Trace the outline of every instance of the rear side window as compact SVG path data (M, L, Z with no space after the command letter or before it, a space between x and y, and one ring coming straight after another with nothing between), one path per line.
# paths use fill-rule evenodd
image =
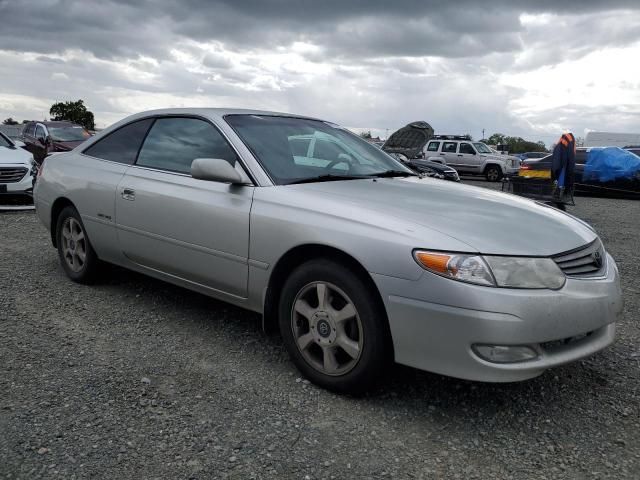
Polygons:
M441 142L430 142L427 149L428 151L432 151L433 152L438 151L438 150L440 143Z
M86 149L83 153L90 156L102 159L130 165L134 163L138 152L148 130L154 119L145 119L128 124L109 134Z
M445 142L444 141L442 150L443 152L454 153L456 152L457 144L456 142Z
M307 155L310 142L310 139L293 138L289 138L289 142L291 150L294 156L306 157Z
M25 132L25 134L32 136L34 136L35 132L35 124L30 124L26 127Z
M213 158L225 160L234 166L237 159L235 152L215 127L209 123L200 119L179 117L157 119L151 129L138 156L137 165L182 173L190 173L193 160L200 158Z

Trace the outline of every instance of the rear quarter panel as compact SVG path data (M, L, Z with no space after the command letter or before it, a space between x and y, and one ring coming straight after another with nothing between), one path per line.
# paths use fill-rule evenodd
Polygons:
M61 198L66 198L73 204L80 214L92 245L99 257L104 260L117 262L120 257L114 225L115 215L115 192L118 184L129 165L101 160L73 152L50 156L45 162L44 170L36 185L35 195L37 212L42 222L51 230L51 209L55 201Z

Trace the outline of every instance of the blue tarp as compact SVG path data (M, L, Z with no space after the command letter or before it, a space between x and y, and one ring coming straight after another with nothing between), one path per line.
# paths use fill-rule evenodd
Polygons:
M603 148L592 148L588 153L583 175L583 181L594 180L601 182L606 182L622 178L626 178L631 179L640 174L640 157L626 150L616 147L605 147Z

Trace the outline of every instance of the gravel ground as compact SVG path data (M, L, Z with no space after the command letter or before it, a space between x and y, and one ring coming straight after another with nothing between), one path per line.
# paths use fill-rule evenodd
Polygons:
M66 280L47 235L33 213L0 213L0 475L5 478L297 478L537 478L640 478L640 350L638 320L640 308L640 269L636 253L640 221L640 201L577 198L578 206L569 210L595 226L621 269L626 306L617 341L610 349L584 361L550 371L535 380L514 384L486 384L462 381L397 366L388 382L364 398L337 396L307 383L292 366L277 336L263 336L258 325L259 317L215 300L117 268L109 268L102 283L88 288Z

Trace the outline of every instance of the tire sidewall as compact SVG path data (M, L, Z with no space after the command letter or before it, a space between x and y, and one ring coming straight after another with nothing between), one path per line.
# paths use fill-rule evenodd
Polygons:
M485 176L488 182L495 182L500 180L502 176L502 172L500 168L496 166L490 165L492 166L488 166L485 172ZM490 179L489 177L489 173L493 170L497 171L497 175L495 179Z
M314 260L302 265L294 270L284 285L279 304L279 321L280 331L287 349L298 369L313 382L325 388L342 393L358 394L370 387L384 372L386 366L389 362L389 340L386 316L384 309L359 277L338 263L327 260ZM309 365L297 347L291 324L291 317L294 300L301 289L308 284L322 281L331 283L343 290L353 303L358 313L362 325L363 349L357 364L351 371L339 376L325 375Z
M94 280L95 271L97 267L97 257L91 245L86 229L78 212L73 206L66 206L58 216L56 226L56 243L59 257L62 267L69 278L74 281L80 283L90 283ZM73 218L81 225L86 241L86 254L85 263L80 271L76 272L70 269L64 257L63 250L62 231L64 223L69 218Z

